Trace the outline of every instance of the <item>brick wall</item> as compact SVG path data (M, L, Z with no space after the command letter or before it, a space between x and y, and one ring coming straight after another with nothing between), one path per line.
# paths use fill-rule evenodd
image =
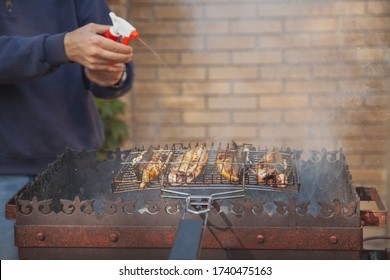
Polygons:
M346 153L355 183L379 186L382 195L387 195L388 143L389 128L390 88L390 1L340 0L245 0L197 0L125 0L119 1L110 1L113 9L120 15L130 20L140 33L142 39L155 49L169 67L164 66L153 54L138 41L131 42L135 52L136 80L131 94L127 96L130 139L124 146L128 147L162 143L206 141L215 142L234 140L264 146L279 146L300 149L342 148Z

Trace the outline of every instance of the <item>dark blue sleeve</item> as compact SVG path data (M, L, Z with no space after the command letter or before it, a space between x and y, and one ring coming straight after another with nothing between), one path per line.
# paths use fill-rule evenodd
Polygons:
M65 32L60 32L56 34L49 34L45 33L32 36L4 35L0 35L0 84L10 84L24 82L40 78L52 73L62 65L69 62L65 54L64 41ZM105 0L74 0L74 14L77 18L77 24L73 24L71 17L69 18L70 26L73 25L73 30L86 24L94 22L94 23L112 25L109 15L110 9ZM90 82L86 82L86 86L94 94L102 98L114 98L122 95L130 89L133 79L133 68L131 64L126 65L128 72L127 79L121 88L101 87ZM67 22L63 22L60 29L67 29ZM67 30L72 32L72 29Z
M23 82L44 76L54 71L62 64L68 62L65 52L63 42L65 33L53 35L44 34L30 37L18 36L0 36L0 84L5 84Z
M131 89L133 81L134 73L134 67L132 63L131 63L126 64L127 77L124 83L121 87L117 88L111 87L101 87L90 81L85 77L84 76L85 83L86 81L86 86L96 97L104 99L111 99L119 97L125 94Z

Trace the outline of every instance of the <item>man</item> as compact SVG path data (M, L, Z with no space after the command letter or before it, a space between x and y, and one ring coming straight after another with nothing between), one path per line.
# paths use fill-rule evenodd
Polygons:
M16 1L8 0L0 2L0 209L0 259L17 258L16 249L13 244L13 221L5 221L4 214L5 203L26 183L35 175L46 169L47 165L67 148L82 149L96 149L104 142L103 128L92 96L103 98L116 98L129 91L133 81L132 48L100 36L111 26L108 4L102 0L50 0Z

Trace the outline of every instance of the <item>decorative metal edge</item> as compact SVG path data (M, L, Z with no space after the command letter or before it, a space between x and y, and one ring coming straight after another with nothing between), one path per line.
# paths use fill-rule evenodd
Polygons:
M176 199L145 200L139 207L139 201L133 200L124 201L121 197L115 201L103 200L104 211L100 212L94 210L94 204L95 200L81 200L78 196L73 200L59 199L62 206L61 212L56 213L51 207L53 200L51 199L38 201L37 197L33 197L32 201L17 199L17 210L18 214L23 216L44 215L54 214L55 215L103 215L111 216L116 215L132 215L137 213L142 215L146 214L153 215L162 212L172 215L182 213L185 208L185 201ZM223 213L228 214L232 214L236 216L249 215L268 215L289 216L293 215L299 217L304 217L310 215L308 208L312 203L309 201L297 201L290 198L288 202L282 201L274 201L268 202L264 200L253 201L247 199L243 200L232 200L220 203L216 199L213 203L210 213L216 215ZM320 207L319 216L323 218L341 217L348 218L358 213L358 202L341 203L338 199L332 203L317 202ZM270 213L266 211L265 206L267 204L276 207L275 213Z

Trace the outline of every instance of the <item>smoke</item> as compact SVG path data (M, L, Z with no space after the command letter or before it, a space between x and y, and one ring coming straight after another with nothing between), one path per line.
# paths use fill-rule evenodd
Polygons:
M307 0L215 1L190 1L184 0L174 4L158 2L151 4L132 4L132 10L144 12L136 25L143 37L174 71L175 76L145 50L136 49L135 56L138 71L132 112L136 120L133 127L133 138L137 145L183 142L229 143L233 140L263 147L281 146L296 149L344 149L358 182L382 184L386 181L386 165L390 160L387 149L389 130L389 103L388 98L390 66L388 24L388 13L390 6L389 1L311 1Z
M191 7L195 10L201 9L205 12L201 18L191 20L192 28L185 33L195 42L204 41L204 49L191 49L191 56L199 58L208 73L202 83L208 84L224 80L228 85L229 90L217 93L206 93L200 97L207 99L204 114L212 119L213 114L222 111L228 112L225 122L217 120L202 123L207 127L207 137L213 141L234 139L266 145L293 146L299 148L337 148L345 146L359 149L359 141L366 140L368 136L361 123L372 124L370 114L380 114L380 106L374 109L367 101L377 98L384 94L386 84L378 71L388 66L388 60L382 40L372 34L357 18L364 16L369 23L372 19L365 9L365 2L350 3L321 1L262 1L258 2L248 1L239 4L233 3L226 6L222 13L219 4L206 3ZM201 59L202 56L212 57L217 54L225 57L225 61L215 61L209 64ZM183 52L182 56L188 61L187 53ZM378 119L379 123L386 123L386 119ZM370 42L365 41L368 35Z

